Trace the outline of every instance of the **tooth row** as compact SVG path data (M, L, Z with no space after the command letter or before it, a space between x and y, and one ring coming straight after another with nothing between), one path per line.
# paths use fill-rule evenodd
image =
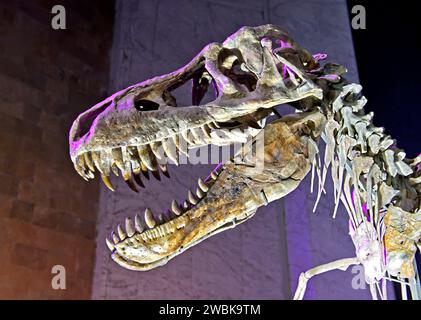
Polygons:
M137 232L143 240L150 240L167 235L173 232L177 229L184 227L186 219L182 217L178 217L168 222L158 226L157 221L152 212L148 207L144 213L144 219L146 224L150 229L144 231L145 229L143 224L140 219L139 215L136 215L134 221L129 217L125 219L125 229L120 225L117 226L117 234L113 231L111 234L111 240L108 238L106 238L106 244L110 251L114 251L115 245L124 240L128 237L133 237ZM181 209L177 206L179 212L178 216L182 213ZM173 204L173 212L174 210L174 202ZM161 223L163 220L161 217Z
M209 187L200 177L198 180L198 188L197 186L195 193L190 190L188 192L187 199L183 202L182 207L182 209L181 209L175 201L173 201L172 206L173 211L177 216L181 210L185 211L190 209L193 206L198 205L199 201L203 199L208 191L209 191ZM219 173L216 171L212 171L211 176L213 181L217 179Z
M169 178L168 170L166 164L158 164L156 157L151 146L139 146L135 147L127 147L115 148L110 151L104 151L100 152L96 151L84 153L76 158L74 166L78 173L86 180L93 179L95 169L99 170L103 183L112 191L116 191L110 179L110 172L113 172L116 176L121 175L126 183L133 191L138 192L137 186L143 188L145 187L141 177L142 174L146 179L149 179L149 171L152 171L152 175L159 181L161 178L158 170L159 168L163 175Z
M100 173L104 183L111 191L115 190L109 178L111 171L117 176L121 173L122 177L132 190L137 191L136 184L143 188L144 186L139 174L143 174L148 180L150 170L156 179L161 180L158 171L158 166L164 174L169 177L166 165L158 164L158 160L163 160L166 156L173 162L178 165L178 151L188 156L188 148L189 144L200 144L209 143L210 133L213 127L217 126L216 122L209 125L205 124L198 128L189 129L165 139L145 145L126 147L119 147L109 150L86 152L76 157L74 161L74 166L79 175L86 180L93 179L96 168Z
M157 160L163 160L166 156L173 162L179 165L178 152L182 153L188 156L188 145L200 145L212 143L221 144L225 144L235 142L243 142L247 141L248 132L242 132L239 128L231 130L225 129L218 129L219 125L215 122L210 122L199 127L186 130L163 140L146 145L123 147L119 147L109 150L86 152L76 157L74 164L76 171L86 180L93 179L95 170L98 170L104 183L111 191L115 190L109 177L112 171L117 177L120 173L126 183L133 191L138 192L136 186L145 187L141 179L141 174L148 180L150 170L156 179L160 180L160 176L158 170L158 166L164 175L169 177L166 165L158 164Z
M114 251L115 245L129 237L129 238L138 233L142 239L146 241L158 238L169 234L185 226L186 220L183 215L192 205L196 205L206 194L209 189L208 185L200 178L198 180L198 187L195 194L189 190L188 195L188 200L185 200L181 208L175 200L172 201L170 213L174 214L173 219L167 222L166 222L163 214L160 219L155 218L151 209L147 208L144 212L144 221L149 230L144 231L145 227L139 215L135 215L134 222L129 216L125 221L124 228L120 225L117 226L117 234L113 231L111 235L111 240L107 238L106 243L108 247L111 251ZM159 225L159 222L164 224Z

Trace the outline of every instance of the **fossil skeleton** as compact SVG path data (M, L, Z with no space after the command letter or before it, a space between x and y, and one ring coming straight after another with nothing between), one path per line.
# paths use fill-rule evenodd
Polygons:
M175 72L134 85L116 93L80 115L75 121L70 132L70 154L76 170L86 180L94 178L94 172L98 171L107 187L114 191L109 174L121 175L131 189L138 191L144 184L141 177L149 178L149 171L159 180L161 173L168 176L167 159L178 164L180 154L188 155L189 149L209 144L226 145L252 137L231 160L216 168L206 180L199 179L197 191L188 193L187 199L181 206L174 200L171 205L171 217L158 218L147 208L143 219L138 215L126 219L124 228L119 225L106 241L115 263L132 270L148 270L162 265L192 246L217 233L236 226L252 217L258 208L283 197L294 190L309 172L312 177L311 189L318 180L315 208L325 190L324 185L330 170L335 203L334 218L340 202L349 214L349 228L357 256L319 266L301 274L294 299L303 299L307 281L313 276L334 269L346 270L349 265L361 264L373 298L387 299L386 280L400 282L405 293L408 286L414 299L420 299L419 279L414 258L421 242L421 156L408 160L404 151L397 148L394 140L372 124L373 113L365 114L363 108L366 103L359 84L348 84L343 76L346 70L342 65L321 62L327 57L322 54L312 55L296 43L286 32L273 25L243 27L223 42L209 44L189 63ZM192 106L179 106L171 92L188 81L192 82ZM275 112L275 107L284 104L292 105L298 112L266 124L266 119ZM211 85L217 97L211 102L200 104ZM319 152L319 140L326 142L325 152ZM259 163L257 144L263 145Z

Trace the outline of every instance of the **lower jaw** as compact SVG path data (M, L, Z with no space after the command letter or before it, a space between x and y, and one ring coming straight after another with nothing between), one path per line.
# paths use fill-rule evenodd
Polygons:
M153 262L147 263L141 263L133 260L129 260L122 256L116 251L112 253L112 258L116 263L125 268L130 270L137 271L147 271L163 266L170 260L180 254L196 245L210 237L226 230L233 228L238 225L246 221L253 216L256 210L252 210L252 212L243 213L245 218L228 222L212 231L206 235L194 241L187 246L182 246L172 253L160 259Z

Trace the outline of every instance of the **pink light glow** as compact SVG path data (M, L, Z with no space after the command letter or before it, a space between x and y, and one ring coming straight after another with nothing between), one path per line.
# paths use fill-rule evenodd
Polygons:
M221 161L211 172L204 180L204 182L210 181L208 180L211 178L211 174L212 172L216 172L223 164Z
M323 53L316 53L318 54L314 54L313 57L316 61L326 60L325 59L327 58L327 54Z
M278 43L281 48L292 48L291 44L285 41L281 40L277 40L276 42Z
M368 221L370 221L370 216L368 212L367 202L366 204L365 202L361 204L361 208ZM355 199L356 193L354 189L352 192L351 198L352 200L352 206L353 204L354 208L356 207L355 204Z

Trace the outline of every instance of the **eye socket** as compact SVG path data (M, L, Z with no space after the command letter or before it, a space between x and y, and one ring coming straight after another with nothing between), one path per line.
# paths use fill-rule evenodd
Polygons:
M159 106L159 104L153 101L142 99L138 100L135 100L134 103L134 107L139 111L151 111L158 110Z
M244 68L244 59L241 53L238 49L229 49L223 48L218 56L218 65L222 73L233 81L246 86L248 91L254 91L256 87L257 81L257 76L246 68Z

